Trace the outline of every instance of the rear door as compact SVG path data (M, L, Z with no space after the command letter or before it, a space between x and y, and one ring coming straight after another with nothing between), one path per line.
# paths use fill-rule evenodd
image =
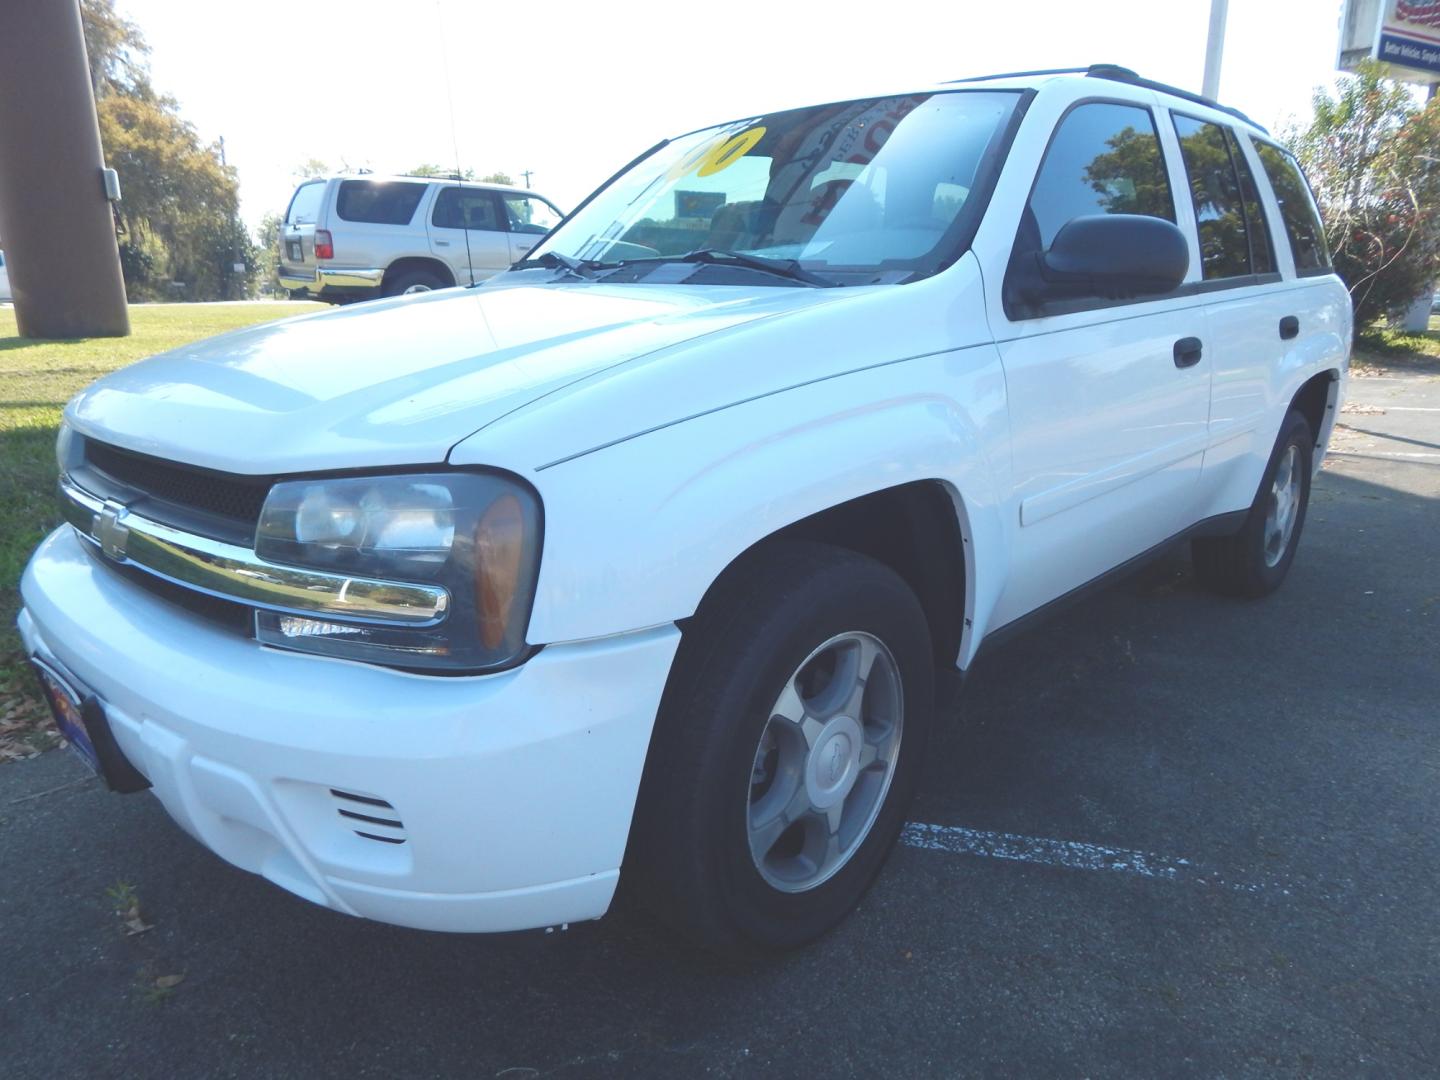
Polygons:
M451 266L458 284L471 284L483 280L508 267L511 261L509 236L504 223L504 215L497 194L490 190L447 185L439 190L431 209L427 229L432 252Z
M1259 471L1267 459L1275 433L1266 421L1269 387L1283 355L1287 297L1278 268L1275 246L1259 195L1254 167L1230 124L1173 110L1171 116L1197 229L1201 264L1201 293L1205 302L1208 347L1213 371L1208 447L1202 481L1207 501L1202 517L1238 509L1237 499L1249 504Z
M316 265L313 245L315 229L323 207L327 181L323 179L307 180L297 187L287 208L280 232L279 260L282 268L295 272L296 276L313 277Z
M502 196L509 233L511 262L519 262L561 219L561 214L553 205L538 196L504 193Z
M385 269L397 258L423 254L425 250L424 230L417 222L417 211L429 186L423 181L347 178L338 182L333 211L323 221L333 238L333 259L325 260L326 265L340 268Z

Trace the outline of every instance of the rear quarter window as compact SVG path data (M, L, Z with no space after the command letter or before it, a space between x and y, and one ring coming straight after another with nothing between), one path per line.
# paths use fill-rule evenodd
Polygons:
M352 180L341 181L336 203L336 213L343 220L351 222L390 225L409 225L427 186L419 183Z
M318 219L326 184L324 180L315 180L300 185L293 194L284 222L291 225L314 224Z
M1321 219L1311 192L1292 155L1272 144L1252 139L1263 169L1278 201L1283 225L1292 249L1297 274L1322 274L1331 271L1331 261Z

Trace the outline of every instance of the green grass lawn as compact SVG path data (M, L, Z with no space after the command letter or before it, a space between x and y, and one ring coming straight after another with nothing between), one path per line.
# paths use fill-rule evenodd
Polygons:
M141 358L226 331L318 309L320 305L282 302L265 304L140 306L129 309L133 332L129 337L42 341L18 337L13 307L0 307L0 762L50 744L55 740L25 667L14 622L18 612L18 580L33 548L59 521L54 496L55 474L53 446L61 410L66 401L98 377Z

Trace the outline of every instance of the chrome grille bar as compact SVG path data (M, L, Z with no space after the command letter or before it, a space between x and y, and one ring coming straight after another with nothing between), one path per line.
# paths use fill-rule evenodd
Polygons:
M68 476L60 477L60 502L65 519L108 559L207 594L281 612L324 615L393 625L416 626L432 625L444 618L449 606L449 593L442 587L355 577L264 562L251 549L175 529L129 510L125 505L100 499L76 485Z

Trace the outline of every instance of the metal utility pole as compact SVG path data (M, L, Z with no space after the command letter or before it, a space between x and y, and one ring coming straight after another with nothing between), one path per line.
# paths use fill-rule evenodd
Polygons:
M110 199L118 196L118 185L108 191L78 0L5 0L0 41L0 222L20 335L37 338L128 335L129 322Z
M1225 32L1228 9L1228 0L1212 0L1202 90L1203 95L1213 100L1218 98Z

